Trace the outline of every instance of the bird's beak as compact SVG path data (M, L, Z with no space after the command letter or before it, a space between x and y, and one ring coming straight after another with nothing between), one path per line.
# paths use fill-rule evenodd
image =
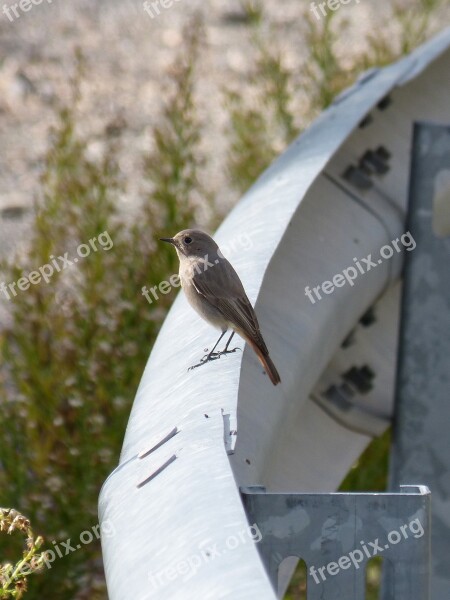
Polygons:
M175 245L175 240L172 238L160 238L160 241L162 241L170 243Z

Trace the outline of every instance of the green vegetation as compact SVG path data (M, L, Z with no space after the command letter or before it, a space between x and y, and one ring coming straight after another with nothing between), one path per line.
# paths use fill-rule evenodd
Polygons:
M57 123L51 137L35 211L34 231L26 253L0 266L3 281L12 282L69 251L71 257L77 247L107 232L114 247L100 247L75 266L54 275L48 284L32 285L10 303L12 326L0 334L0 406L0 477L1 503L24 511L45 537L44 549L70 538L75 546L82 532L94 529L97 523L97 498L103 481L116 464L134 394L150 350L174 294L162 295L158 303L148 304L140 290L168 278L176 269L176 257L171 249L154 241L160 231L174 232L195 223L208 227L217 222L218 212L212 201L214 191L204 185L205 156L201 153L202 128L196 95L197 65L204 42L203 23L196 17L184 28L184 46L166 76L166 91L159 121L153 132L153 150L142 160L142 207L134 217L126 214L120 202L129 182L124 181L118 166L120 136L107 135L112 129L106 123L101 160L90 159L89 139L79 136L78 107L84 63L78 52L70 102L59 110ZM439 4L437 0L411 0L407 12L393 4L392 12L399 34L369 36L361 54L345 56L336 47L347 25L332 13L322 21L313 21L308 14L309 3L299 11L298 20L306 30L307 50L302 71L294 74L285 62L281 41L283 32L265 16L262 2L241 2L247 25L244 32L254 44L256 58L246 81L252 89L252 103L242 100L238 89L227 89L222 97L229 114L227 168L230 186L244 192L272 160L290 143L311 118L323 109L365 68L390 62L429 36L431 18ZM71 598L97 600L106 598L98 537L53 563L51 568L29 578L27 598ZM389 443L388 434L372 444L346 479L342 489L361 490L382 489L385 484ZM0 535L0 556L13 566L21 549ZM295 578L286 598L299 599L305 581ZM43 542L29 533L33 551L36 555ZM16 580L17 596L24 591L22 580ZM309 102L297 101L301 89Z
M20 600L23 596L27 589L27 577L31 574L40 571L44 566L45 557L43 552L38 552L43 543L43 538L39 536L35 538L30 522L27 518L13 509L8 509L0 508L0 533L5 533L10 536L15 532L21 532L25 537L25 548L20 559L14 564L7 562L0 566L0 599L13 599Z
M244 192L281 151L294 139L299 132L292 110L293 82L293 75L284 64L281 50L277 45L275 29L271 26L268 31L257 29L253 32L252 40L256 50L256 58L253 71L249 73L248 81L257 102L250 105L245 102L238 90L228 89L225 93L225 101L230 115L229 138L229 147L227 164L230 184L240 192Z
M120 210L120 194L124 186L117 167L118 143L105 136L104 158L97 163L88 158L88 142L77 134L77 106L83 69L82 57L78 56L71 103L60 110L58 124L54 130L42 180L42 196L36 206L34 232L27 253L2 266L3 281L12 282L69 251L71 257L78 246L107 231L113 244L112 250L100 249L61 273L55 273L49 284L32 285L11 302L12 326L0 338L0 349L3 365L0 391L1 415L0 487L3 503L26 511L35 525L46 534L46 549L54 541L76 540L97 524L97 504L100 485L117 462L130 409L150 348L174 295L161 296L158 304L150 305L141 294L142 286L161 281L175 271L174 253L155 243L157 231L175 231L188 226L195 213L194 197L203 191L198 181L200 128L193 99L194 69L201 36L201 24L196 21L186 33L186 44L168 78L169 94L154 135L155 148L143 165L143 180L149 184L144 207L134 221L126 222ZM42 577L29 578L29 597L73 598L78 593L92 600L105 597L98 536L90 543L54 562ZM0 556L6 555L5 543L0 538Z

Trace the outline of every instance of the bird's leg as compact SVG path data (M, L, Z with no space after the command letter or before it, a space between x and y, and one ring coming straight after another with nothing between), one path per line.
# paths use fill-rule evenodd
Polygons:
M192 366L187 370L190 370L200 366L212 360L214 360L220 357L221 353L215 351L216 348L225 334L227 330L224 330L221 334L219 338L216 343L212 349L208 354L204 355L198 364Z
M207 362L213 359L213 357L216 358L221 354L218 352L214 352L227 330L225 329L221 334L219 338L211 351L206 355L202 358L202 361Z
M233 353L237 350L240 350L240 348L238 347L233 348L235 349L229 350L228 349L228 348L233 337L235 333L235 331L233 331L225 346L224 350L218 353L220 355L224 354Z

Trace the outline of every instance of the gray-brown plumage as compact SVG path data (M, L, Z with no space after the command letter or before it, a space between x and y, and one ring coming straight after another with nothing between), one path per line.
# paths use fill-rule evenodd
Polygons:
M218 246L210 236L199 230L189 229L180 232L173 238L161 238L161 240L171 243L175 246L180 262L179 274L182 286L190 303L203 319L221 330L222 334L212 351L196 367L229 352L227 347L236 331L254 350L274 385L281 381L276 368L269 356L268 350L261 333L256 315L238 275L227 259L222 255ZM228 341L224 351L214 353L215 349L225 333L230 327L234 332Z

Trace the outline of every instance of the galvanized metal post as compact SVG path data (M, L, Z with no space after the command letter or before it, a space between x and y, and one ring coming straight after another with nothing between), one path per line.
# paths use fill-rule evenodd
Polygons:
M393 458L391 468L391 490L404 482L419 481L428 486L433 494L432 529L431 597L435 600L448 599L450 592L450 573L448 553L450 544L450 348L450 126L420 123L415 126L411 172L409 210L407 227L416 243L416 249L406 253L398 366ZM383 597L387 600L393 597L387 589ZM386 586L390 585L389 573L386 577Z

